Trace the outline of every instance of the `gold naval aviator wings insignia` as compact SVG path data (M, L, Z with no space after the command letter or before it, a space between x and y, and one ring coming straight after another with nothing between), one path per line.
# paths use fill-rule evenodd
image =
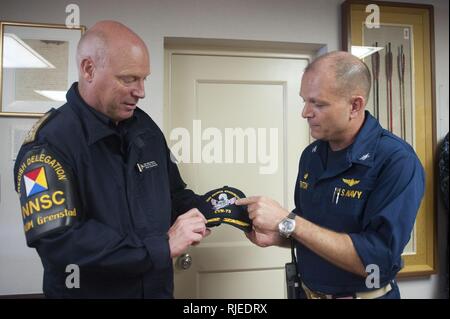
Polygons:
M358 184L359 182L360 184L360 180L351 179L347 179L343 178L342 180L343 182L351 187Z

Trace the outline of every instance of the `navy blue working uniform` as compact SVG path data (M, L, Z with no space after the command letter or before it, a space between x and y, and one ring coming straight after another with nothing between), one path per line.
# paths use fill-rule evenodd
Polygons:
M382 128L376 119L366 111L364 123L352 145L340 152L332 152L329 148L328 142L318 140L307 147L301 156L295 192L295 212L300 216L320 226L336 232L348 233L364 266L378 265L380 273L380 288L390 283L393 289L388 295L400 297L394 277L402 267L401 255L405 246L408 242L424 192L424 170L412 147L401 139ZM298 268L301 279L308 288L314 291L336 296L343 296L368 291L364 278L344 270L327 261L297 241Z
M16 191L20 194L25 233L28 245L36 248L44 268L43 290L47 297L142 298L173 298L173 272L167 233L174 219L196 205L197 196L186 187L175 164L171 160L169 151L162 133L150 117L137 107L132 117L116 125L107 117L86 104L79 95L76 82L67 93L67 103L58 109L47 113L39 128L33 129L19 152L14 170ZM66 273L66 267L71 264L78 265L80 272L79 288L67 288L66 279L71 273Z

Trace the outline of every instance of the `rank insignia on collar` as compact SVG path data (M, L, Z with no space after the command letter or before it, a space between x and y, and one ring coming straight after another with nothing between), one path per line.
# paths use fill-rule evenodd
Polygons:
M370 157L370 153L366 153L368 154L365 154L359 158L359 160L364 161Z
M347 179L343 178L342 180L343 182L351 187L358 184L359 182L360 184L360 180L351 179Z

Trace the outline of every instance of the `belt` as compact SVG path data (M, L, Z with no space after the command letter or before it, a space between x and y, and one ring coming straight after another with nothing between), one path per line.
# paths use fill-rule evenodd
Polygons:
M373 290L365 292L359 292L352 294L326 294L318 292L313 291L310 289L302 282L302 287L305 292L308 299L373 299L378 298L383 296L392 290L392 287L390 283L378 289Z

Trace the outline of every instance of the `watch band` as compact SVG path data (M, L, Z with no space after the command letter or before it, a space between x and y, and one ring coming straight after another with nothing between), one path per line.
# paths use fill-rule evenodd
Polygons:
M289 223L295 227L295 220L296 214L292 212L290 212L279 224L278 226L280 235L286 238L289 238L291 235L294 229L287 230L284 228L287 222L288 223Z
M287 217L287 218L292 219L296 220L295 219L296 215L297 216L293 211L289 213Z

